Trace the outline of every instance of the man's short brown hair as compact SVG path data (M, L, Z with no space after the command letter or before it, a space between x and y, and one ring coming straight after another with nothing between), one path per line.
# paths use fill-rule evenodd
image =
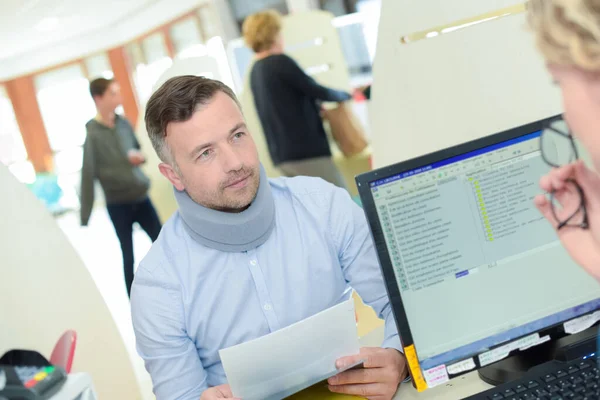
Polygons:
M235 94L227 85L219 81L192 75L173 77L167 81L152 95L147 104L145 115L146 128L151 142L157 154L162 161L174 164L175 161L166 146L165 139L168 125L173 122L184 122L190 120L198 107L209 104L218 91L227 94L242 109Z
M247 17L243 24L243 36L247 45L255 52L260 52L268 50L274 45L278 36L282 29L281 14L274 10L266 10L254 14Z
M98 78L90 82L89 88L92 98L104 96L109 87L113 82L113 79Z

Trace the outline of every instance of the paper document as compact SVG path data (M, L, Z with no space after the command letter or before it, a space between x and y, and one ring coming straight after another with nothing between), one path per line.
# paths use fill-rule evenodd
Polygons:
M338 373L335 366L336 360L342 357L358 354L360 350L357 332L354 306L354 302L352 298L346 301L299 322L260 338L219 351L226 376L234 396L246 400L279 400L313 385Z

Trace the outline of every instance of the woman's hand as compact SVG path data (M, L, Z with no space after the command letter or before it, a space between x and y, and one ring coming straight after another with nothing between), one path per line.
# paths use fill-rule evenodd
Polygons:
M569 181L575 181L583 190L589 225L589 230L568 226L558 229L559 222L553 213L551 205L546 195L540 195L535 198L535 204L542 214L552 225L556 229L560 240L573 259L595 278L600 280L600 176L586 167L582 160L577 162L551 171L548 175L541 178L540 185L545 192L554 194L555 199L561 204L562 208L557 209L557 216L560 221L567 219L579 206L581 198L578 192L573 189L573 185L569 185ZM582 218L574 218L574 223Z

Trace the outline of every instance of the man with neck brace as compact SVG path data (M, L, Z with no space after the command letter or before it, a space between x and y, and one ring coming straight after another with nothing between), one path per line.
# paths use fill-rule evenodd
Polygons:
M173 185L179 209L164 226L158 238L136 272L131 298L132 316L138 351L151 375L157 399L204 399L233 398L218 354L219 350L263 336L297 322L348 299L353 289L385 320L385 339L381 348L362 348L361 354L337 360L339 368L365 358L365 369L346 371L328 381L331 392L360 395L369 399L385 400L391 398L408 374L391 309L364 214L345 191L317 178L303 177L268 179L258 159L257 151L234 93L220 82L196 76L180 76L167 81L149 100L145 116L147 130L153 145L162 161L159 170Z

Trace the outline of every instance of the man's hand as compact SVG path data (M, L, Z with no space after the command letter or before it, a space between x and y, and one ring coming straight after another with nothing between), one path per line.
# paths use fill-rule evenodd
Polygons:
M139 166L145 162L145 158L141 152L137 150L129 150L127 154L129 162L133 165L135 166Z
M200 400L228 399L240 400L240 399L233 397L231 390L229 385L223 385L219 386L210 388L203 392L202 396L201 396Z
M540 179L540 186L546 193L553 193L556 200L560 202L563 208L558 210L558 219L565 220L579 205L581 200L579 194L573 191L567 183L570 180L577 182L584 192L585 201L589 223L589 229L585 230L577 227L564 227L557 232L562 244L574 260L596 278L600 281L600 176L595 172L588 169L581 160L577 162L554 170ZM537 207L544 216L556 230L558 223L553 214L551 205L545 195L535 197L535 203Z
M336 364L337 368L340 369L364 359L364 368L346 371L333 377L328 380L330 392L353 395L365 397L370 400L391 400L398 389L399 385L407 376L407 371L406 360L403 354L394 349L370 348L362 348L359 355L342 358Z

